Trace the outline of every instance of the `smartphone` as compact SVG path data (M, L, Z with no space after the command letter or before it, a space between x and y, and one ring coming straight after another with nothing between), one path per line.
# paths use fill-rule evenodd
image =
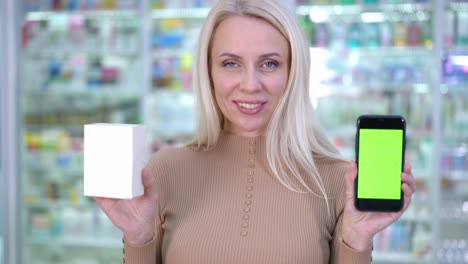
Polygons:
M402 116L384 115L362 115L357 120L356 144L355 146L356 152L357 174L355 185L355 205L358 210L363 211L397 212L403 208L403 197L401 175L404 167L406 139L405 141L406 121Z

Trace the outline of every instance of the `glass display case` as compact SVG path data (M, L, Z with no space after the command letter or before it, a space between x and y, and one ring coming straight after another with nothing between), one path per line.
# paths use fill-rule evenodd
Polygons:
M143 64L142 41L143 37L140 1L128 0L124 1L23 1L24 20L22 24L21 53L20 121L21 127L20 158L22 192L21 196L22 242L24 263L121 263L122 234L110 221L91 198L83 196L83 125L90 123L141 123L141 100L144 84L142 74Z
M4 182L4 176L2 164L3 160L3 153L4 152L0 151L0 190L2 194L0 196L0 212L4 212L6 211L4 201L6 200L4 196L4 187L5 189ZM4 236L5 224L4 213L0 218L0 264L3 264L5 260L4 259ZM0 129L0 142L4 141L3 140L3 131L4 130ZM0 95L0 103L3 103L2 96L1 92ZM0 123L3 127L3 123L2 119L3 119L0 115ZM0 83L2 83L1 78L2 80L2 76L0 73Z
M441 136L440 167L441 175L440 196L440 233L439 246L436 256L439 263L468 263L468 2L446 2L445 11L445 24L446 32L444 36L444 45L442 67L441 106Z
M406 160L411 161L417 185L417 191L408 210L401 219L377 235L374 241L373 259L375 263L431 263L432 226L431 219L430 183L435 175L431 169L432 147L433 82L432 71L437 60L433 54L432 6L430 1L396 1L392 2L376 1L341 1L340 3L323 1L319 4L308 1L298 7L298 16L311 45L311 99L316 109L317 117L331 139L346 158L354 159L354 143L357 117L362 114L396 114L404 116L407 121L407 139Z
M8 154L16 155L10 151L14 148L16 141L14 138L10 138L11 134L16 132L12 125L16 120L12 108L16 107L12 103L15 93L10 87L14 81L15 53L13 35L14 37L16 32L14 28L15 13L10 11L16 9L15 2L10 0L6 1L0 1L0 33L2 31L0 45L0 143L0 264L15 263L14 244L16 241L15 236L15 225L10 225L9 222L16 219L15 215L10 214L15 207L12 200L12 195L16 191L14 187L15 177L10 176L14 171L15 157Z
M6 212L5 204L6 198L4 192L5 188L4 183L5 182L3 168L3 151L0 151L0 208L0 212ZM0 264L4 263L4 233L6 222L5 224L4 213L0 218ZM3 68L4 67L0 66L0 84L4 84ZM4 131L0 127L0 141L0 145L2 145L4 138ZM3 95L0 91L0 106L4 103ZM0 126L3 127L4 123L3 119L3 115L0 114ZM4 45L0 44L0 60L3 56L2 50ZM4 22L0 21L0 29L3 29L3 23ZM0 107L0 111L4 110Z
M186 5L181 5L176 8L169 4L165 4L174 8L161 8L161 3L153 1L151 5L150 30L150 55L151 59L149 67L149 90L145 100L145 121L153 146L160 147L167 145L181 144L191 139L195 132L195 124L196 118L194 109L195 105L194 93L192 89L192 75L198 36L203 22L209 10L208 3L199 3L195 1L187 1Z
M20 80L19 95L20 153L19 174L22 236L21 254L25 263L117 263L122 261L121 235L91 199L82 196L83 124L99 122L126 123L144 123L148 130L148 152L153 152L166 145L183 144L195 133L194 93L190 84L198 35L204 19L215 0L164 1L110 0L80 1L22 0ZM444 16L435 15L439 0L296 0L296 15L310 41L312 66L310 93L319 121L333 142L346 158L354 159L354 138L356 117L365 113L404 115L408 123L406 156L412 163L418 189L405 216L375 237L373 257L375 263L468 263L468 195L468 73L468 3L444 0ZM444 24L442 66L437 51L435 26ZM434 70L440 67L443 85L434 77ZM434 206L439 205L440 217L434 218ZM440 180L440 190L433 191L434 182ZM439 168L432 163L440 155ZM440 128L434 117L441 115ZM441 147L435 143L440 134ZM441 107L434 103L441 98Z
M0 212L6 212L4 202L6 200L4 196L4 187L5 189L4 182L5 182L4 177L2 162L3 162L3 151L0 150L0 194L0 208ZM4 253L4 247L3 243L4 239L4 234L5 226L3 213L0 217L0 264L3 264L5 260ZM0 145L2 145L4 136L3 125L4 127L3 115L1 114L3 111L2 106L4 102L4 98L3 94L0 89ZM3 71L3 62L0 66L0 84L2 87L5 82ZM5 23L1 17L3 17L3 13L0 11L0 29L3 33ZM0 60L4 61L4 57L3 50L4 50L3 43L0 43ZM3 1L0 5L0 10L4 10L4 4Z

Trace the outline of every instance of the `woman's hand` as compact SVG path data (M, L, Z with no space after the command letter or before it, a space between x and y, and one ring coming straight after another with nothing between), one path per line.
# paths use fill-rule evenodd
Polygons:
M402 174L402 188L404 195L404 205L401 211L392 213L380 212L363 212L356 209L354 203L354 195L355 191L354 184L357 173L356 163L352 162L347 172L346 179L346 201L343 218L342 227L342 239L347 245L357 250L364 250L370 248L372 244L372 240L375 234L381 231L398 219L408 207L411 201L412 194L415 192L415 185L411 170L411 164L405 164L403 173Z
M146 169L143 169L142 174L142 180L144 187L144 194L141 196L130 200L124 199L101 198L97 197L94 198L98 204L110 219L124 234L127 241L135 245L143 245L152 240L155 230L155 220L157 216L157 197L155 183L155 179L148 173Z

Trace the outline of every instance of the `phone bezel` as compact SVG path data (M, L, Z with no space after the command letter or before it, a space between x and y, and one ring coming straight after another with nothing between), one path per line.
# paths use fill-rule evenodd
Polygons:
M359 167L359 141L360 129L399 129L403 130L403 135L402 164L401 169L403 173L404 168L406 141L406 121L402 116L394 115L363 115L358 118L356 123L357 127L355 144L356 166ZM399 200L393 199L360 199L357 197L358 189L358 179L359 175L356 176L354 187L355 185L355 206L358 210L363 211L393 212L399 211L403 208L404 200L404 195L402 190L401 195Z

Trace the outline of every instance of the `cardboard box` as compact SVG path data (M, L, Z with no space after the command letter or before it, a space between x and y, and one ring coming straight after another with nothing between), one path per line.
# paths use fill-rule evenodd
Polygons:
M111 124L99 123L97 124L88 124L84 126L84 195L88 196L114 198L129 199L142 195L144 191L141 179L141 172L144 166L144 161L145 129L143 125L119 124Z

